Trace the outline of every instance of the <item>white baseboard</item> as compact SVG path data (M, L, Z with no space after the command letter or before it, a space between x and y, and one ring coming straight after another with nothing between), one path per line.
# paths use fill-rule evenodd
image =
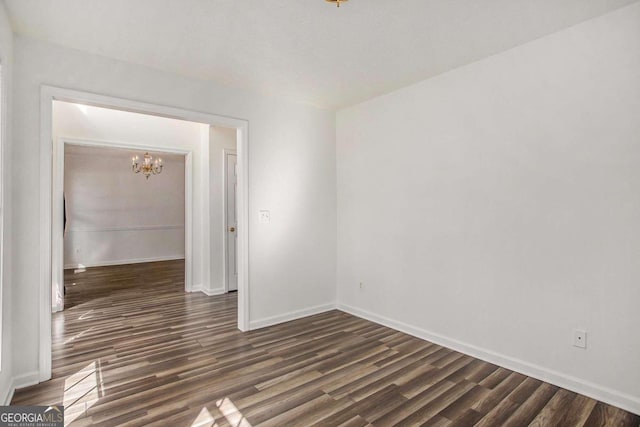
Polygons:
M63 269L76 269L82 267L98 267L105 266L122 265L142 263L155 262L176 260L185 259L185 255L170 255L172 256L167 256L147 258L126 259L122 260L100 261L90 263L82 264L65 264Z
M40 377L39 372L36 371L14 377L12 381L12 387L13 391L11 392L12 396L14 390L34 385L40 383Z
M254 330L297 319L317 314L336 309L336 303L331 303L329 304L325 304L294 311L283 314L262 319L254 320L250 321L249 328L250 330Z
M605 387L540 366L453 339L398 321L351 306L339 303L336 308L345 312L391 328L477 358L572 391L620 408L633 413L640 415L640 398Z
M208 296L212 296L225 294L226 292L224 288L209 289L205 288L202 288L198 290Z
M13 397L16 388L15 386L15 382L12 378L11 380L8 387L8 388L2 397L2 400L0 400L0 405L5 406L9 406Z
M218 288L214 289L202 289L201 292L203 292L205 295L210 296L221 295L226 293L226 290L223 288Z
M200 285L194 285L192 289L187 292L201 292L208 296L212 296L226 294L226 289L222 288L209 289Z

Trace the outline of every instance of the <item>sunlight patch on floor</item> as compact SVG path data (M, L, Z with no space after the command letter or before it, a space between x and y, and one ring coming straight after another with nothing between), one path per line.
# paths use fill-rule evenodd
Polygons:
M230 399L224 398L216 402L216 405L220 411L225 417L230 424L234 427L253 427L249 422L233 403Z
M70 376L65 381L64 394L63 398L64 414L64 426L68 425L86 412L91 407L104 395L101 369L95 360Z
M82 314L78 319L81 320L87 320L91 318L92 317L91 314L95 311L92 309L87 312Z
M85 334L93 330L94 328L95 327L91 327L83 331L64 341L64 345L66 345L71 342L81 337Z
M215 419L205 406L203 407L199 414L196 418L191 425L191 427L218 427L218 425L215 421Z

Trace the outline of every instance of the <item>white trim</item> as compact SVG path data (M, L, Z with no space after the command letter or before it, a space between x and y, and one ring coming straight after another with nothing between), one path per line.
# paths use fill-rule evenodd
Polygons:
M58 138L58 141L64 141L65 144L72 145L90 147L96 147L122 149L144 151L142 150L154 151L160 153L167 153L185 156L192 152L191 150L180 148L160 146L154 146L156 145L134 143L126 141L95 139L85 139L62 136Z
M31 386L39 383L39 378L40 374L36 371L33 371L26 374L14 377L12 381L13 390Z
M106 266L123 265L154 262L168 261L185 259L185 255L169 255L171 256L166 256L147 258L125 259L120 260L104 261L97 262L93 263L77 264L65 264L63 269L73 269L85 267L89 268L92 267L99 267Z
M40 158L39 183L40 189L39 220L40 230L39 249L40 261L39 312L39 339L38 343L39 381L45 381L51 378L52 361L51 348L51 321L52 255L52 174L53 168L52 163L53 159L52 118L52 102L55 98L53 94L43 88L41 92L40 119Z
M250 260L249 247L249 136L248 122L242 122L240 126L234 126L237 130L236 145L237 149L238 161L237 165L238 171L237 183L238 187L238 192L236 200L236 206L238 217L238 245L237 249L238 253L238 328L242 331L246 331L250 330L250 301L249 264Z
M201 281L204 287L211 286L211 234L210 195L211 191L210 154L210 138L211 126L201 129L200 139L201 151L200 162L201 160L200 169L202 172L202 181L206 191L202 191L199 195L200 201L200 214L202 219L201 223L202 229L201 231L202 235L200 251L201 251L201 260L208 260L202 263L203 267L201 273Z
M6 71L9 67L5 65L4 56L0 54L0 372L2 372L3 363L2 350L4 342L4 336L3 332L4 326L3 318L4 316L4 260L5 256L4 247L4 241L5 235L4 230L5 224L4 220L5 216L5 188L4 190L5 181L4 177L5 173L5 152L7 145L5 141L8 139L8 112L9 108L8 95L10 83L8 78L9 73L3 71L3 67Z
M223 288L207 289L205 288L201 285L197 285L190 291L193 292L200 292L206 295L207 296L212 296L221 295L226 293L226 290Z
M640 400L633 396L571 376L547 368L453 339L395 320L366 311L349 305L338 303L336 308L342 311L411 335L500 366L555 385L640 415Z
M156 225L154 226L133 226L111 227L96 228L78 229L67 229L65 233L86 233L109 232L119 232L142 231L163 230L180 229L184 229L186 225Z
M193 165L193 153L189 152L185 158L185 218L185 228L184 232L185 242L185 291L189 292L192 286L193 276L193 229L192 220L193 207L192 203L193 199L193 179L192 175Z
M237 161L237 150L233 149L223 148L222 164L223 175L222 178L222 200L223 222L222 226L223 230L222 253L223 251L223 284L225 292L229 292L228 276L228 272L227 268L228 264L228 234L227 229L228 225L227 206L227 172L228 167L227 162L227 154L236 155L236 163Z
M329 303L294 311L280 315L270 317L251 321L251 330L262 328L306 317L336 309L336 303Z
M29 373L19 376L11 378L8 388L4 397L0 401L0 405L6 406L10 405L16 390L25 387L31 386L39 383L39 372L34 371Z
M57 100L91 105L196 122L237 129L238 160L239 166L238 186L240 195L237 202L239 227L238 240L239 263L238 292L238 328L243 331L249 330L249 279L248 210L249 206L248 171L249 150L248 135L248 121L216 115L85 92L43 85L40 94L40 155L39 184L40 192L39 223L40 227L39 246L39 315L38 326L39 334L38 353L39 381L51 379L51 316L52 254L52 175L53 168L52 113L52 101ZM188 272L191 267L191 238L186 238L185 256L187 276L185 282L192 280ZM185 197L192 197L192 177L185 172L187 189ZM186 155L186 169L192 167L192 153ZM185 236L190 236L192 229L186 224ZM185 212L185 217L192 217L192 211ZM170 151L163 147L160 151Z
M65 155L64 157L65 143L63 139L57 141L53 141L53 159L52 182L51 189L52 193L51 234L51 276L52 284L50 292L60 298L52 302L52 312L62 311L64 307L64 230L63 222L64 208L64 185Z
M213 296L225 294L226 292L224 288L215 288L217 289L205 290L207 289L202 289L201 292L208 296Z
M167 151L163 149L162 152L157 152L149 150L149 154L155 157L155 156L159 155L163 157L165 167L167 166L167 162L180 161L181 154L177 154ZM124 153L126 156L126 151L118 149L120 150L114 150L102 151L101 150L99 154L100 158L107 158L122 159ZM85 152L66 151L65 156L68 157L74 157L85 158L89 155ZM133 152L128 154L134 154Z
M7 406L11 405L10 404L16 389L14 380L11 377L10 382L10 383L7 390L5 395L1 401L0 399L0 405Z

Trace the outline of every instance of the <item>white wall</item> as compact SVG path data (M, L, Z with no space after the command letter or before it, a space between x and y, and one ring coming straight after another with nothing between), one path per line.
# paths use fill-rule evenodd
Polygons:
M0 302L1 306L0 333L1 346L0 353L0 405L7 405L10 398L9 394L12 390L12 349L13 345L12 334L12 292L15 283L12 276L12 206L11 191L12 179L11 174L12 118L12 101L13 47L13 36L7 14L3 2L0 2L0 57L2 81L0 106L3 144L0 159L2 163L2 176L0 180L2 187L0 193L4 210L0 218L3 222L3 234L0 234L2 241L3 250L0 254L2 261L0 268L1 282Z
M141 174L134 174L131 169L131 157L136 154L141 158L145 152L67 145L65 152L65 171L64 186L67 220L64 241L64 268L75 268L81 265L88 267L102 265L112 265L178 259L183 259L185 254L184 216L185 210L185 156L151 152L153 158L161 157L164 163L163 172L147 179Z
M32 377L38 369L38 310L33 297L38 294L39 277L37 265L39 256L39 137L40 85L45 84L249 120L249 252L250 322L254 326L329 307L335 302L336 225L335 160L335 118L334 113L240 90L228 88L211 82L185 78L145 67L117 61L17 36L15 40L14 121L15 146L12 157L14 170L14 216L12 224L14 235L14 280L19 283L13 296L14 312L14 333L23 338L13 346L16 374ZM258 211L262 209L271 209L271 225L258 224Z
M340 111L337 116L338 234L338 300L341 307L493 361L603 399L640 413L640 309L640 261L640 15L640 3L359 105ZM588 330L587 350L571 346L574 327Z
M224 237L226 226L225 221L224 202L224 150L237 150L237 139L236 130L222 127L211 127L210 132L210 164L211 186L210 184L211 197L210 201L211 207L211 274L212 287L218 292L222 292L225 290L224 275L225 250Z

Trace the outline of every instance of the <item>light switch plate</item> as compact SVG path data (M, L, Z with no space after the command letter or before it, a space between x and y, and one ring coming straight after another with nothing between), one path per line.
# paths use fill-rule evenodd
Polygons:
M259 223L265 224L269 224L270 222L270 211L266 210L260 210L259 213Z

